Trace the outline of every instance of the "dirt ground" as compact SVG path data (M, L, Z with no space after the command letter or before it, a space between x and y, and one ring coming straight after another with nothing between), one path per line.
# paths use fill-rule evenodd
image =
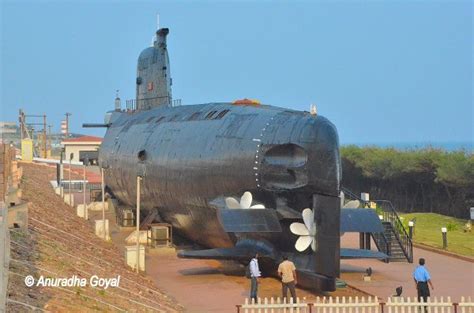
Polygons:
M24 171L21 187L23 192L22 200L30 202L28 217L29 227L24 230L18 228L11 230L11 256L8 295L9 302L7 308L7 312L25 312L27 307L14 302L21 302L35 308L40 308L54 312L114 312L119 311L142 312L178 312L183 310L176 300L161 290L147 277L135 273L126 266L122 252L115 244L105 242L95 236L93 228L81 218L77 217L74 209L66 205L54 192L49 183L55 176L55 168L42 165L22 164ZM88 282L92 274L106 279L121 276L119 286L106 289L88 285L84 287L43 287L39 286L27 287L24 280L27 275L32 275L36 281L42 276L52 278L69 278L75 275L80 278L86 278Z
M196 260L178 259L176 249L147 249L146 264L146 273L136 274L124 264L124 239L133 229L122 229L115 225L115 214L106 210L106 217L110 223L113 243L107 243L96 237L93 228L94 220L102 218L101 212L90 212L90 218L88 222L76 216L75 210L66 205L59 196L55 195L49 183L55 176L55 169L47 166L24 164L23 199L31 202L29 213L29 231L25 233L18 229L12 232L12 258L19 261L12 261L9 290L9 298L52 311L63 312L111 311L152 311L156 308L163 311L210 312L236 312L235 305L244 303L249 294L249 280L244 277L244 269L240 264L230 261ZM90 287L80 288L64 288L26 287L23 280L26 275L48 275L54 277L68 277L75 275L82 277L89 277L93 274L109 277L120 274L124 278L120 285L121 289L111 289L103 290ZM297 289L297 295L301 299L311 302L318 296L365 296L365 294L347 286L332 293L318 294L302 289ZM260 282L259 297L281 297L281 284L275 277L265 277ZM19 305L9 304L9 310L21 312L23 308ZM79 173L73 173L72 179L80 179Z

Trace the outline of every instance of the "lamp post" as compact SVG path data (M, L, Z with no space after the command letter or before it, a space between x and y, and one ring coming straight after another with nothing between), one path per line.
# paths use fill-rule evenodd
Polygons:
M139 271L139 263L140 245L140 241L139 243L140 237L140 229L139 231L140 223L140 206L141 182L142 178L138 174L137 176L137 195L136 220L136 268L137 274Z
M83 200L84 216L87 221L88 219L88 209L86 206L86 167L89 161L86 157L83 161Z
M101 184L102 202L102 220L103 232L104 240L107 240L106 232L105 215L105 194L104 175L104 167L101 167Z
M69 183L68 187L69 195L69 205L72 206L72 202L71 185L71 175L72 165L71 165L74 154L72 153L70 153L69 162Z
M63 184L64 174L63 170L64 168L63 164L63 160L65 157L65 149L64 146L61 150L60 156L59 171L59 180L60 194L61 198L64 198L64 193Z
M409 229L409 238L412 239L413 235L413 231L414 223L413 221L409 221L408 223Z
M146 165L145 163L147 155L145 150L141 150L138 154L137 175L137 192L136 199L137 203L136 214L136 268L137 274L139 271L139 266L140 244L140 217L141 195L141 180L145 177L146 173Z
M441 229L443 241L443 249L447 249L447 229L446 227L442 227Z

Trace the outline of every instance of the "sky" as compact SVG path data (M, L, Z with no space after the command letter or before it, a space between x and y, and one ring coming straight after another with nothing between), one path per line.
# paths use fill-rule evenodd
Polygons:
M20 107L28 114L47 114L49 123L57 132L66 111L71 113L71 131L81 133L103 135L103 130L81 128L82 122L101 123L105 112L114 108L115 90L119 89L122 102L135 97L136 61L140 51L149 46L157 27L156 14L160 15L160 27L169 27L168 45L173 83L173 97L186 105L248 98L257 99L266 104L308 111L312 103L316 104L319 114L329 118L337 127L341 143L470 142L474 142L473 65L473 1L198 1L1 1L0 95L2 121L16 121Z

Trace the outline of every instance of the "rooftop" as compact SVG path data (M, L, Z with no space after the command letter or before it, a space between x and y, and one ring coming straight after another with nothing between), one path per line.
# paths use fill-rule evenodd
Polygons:
M71 138L62 140L61 144L78 143L100 143L102 142L102 138L101 137L91 136L81 136L83 137Z

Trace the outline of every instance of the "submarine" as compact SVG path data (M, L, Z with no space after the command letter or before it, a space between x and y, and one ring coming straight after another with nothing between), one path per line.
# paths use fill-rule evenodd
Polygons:
M136 176L143 177L141 189L141 207L145 214L156 214L156 220L171 224L174 232L200 245L204 249L179 251L178 257L229 260L248 262L257 252L260 256L263 273L272 273L285 255L296 264L299 286L322 291L333 291L340 272L340 259L357 257L382 258L387 257L378 251L362 251L354 249L340 249L340 235L347 230L367 232L358 225L343 223L347 229L341 228L341 179L342 175L338 134L335 125L321 115L263 104L256 100L244 99L228 102L209 103L190 105L179 105L172 99L172 83L167 44L168 28L160 28L156 33L153 45L142 51L138 59L136 85L136 99L127 103L126 110L117 105L115 109L106 113L104 124L87 124L83 127L106 127L106 133L99 151L99 165L105 169L107 188L121 204L132 207L136 205Z

